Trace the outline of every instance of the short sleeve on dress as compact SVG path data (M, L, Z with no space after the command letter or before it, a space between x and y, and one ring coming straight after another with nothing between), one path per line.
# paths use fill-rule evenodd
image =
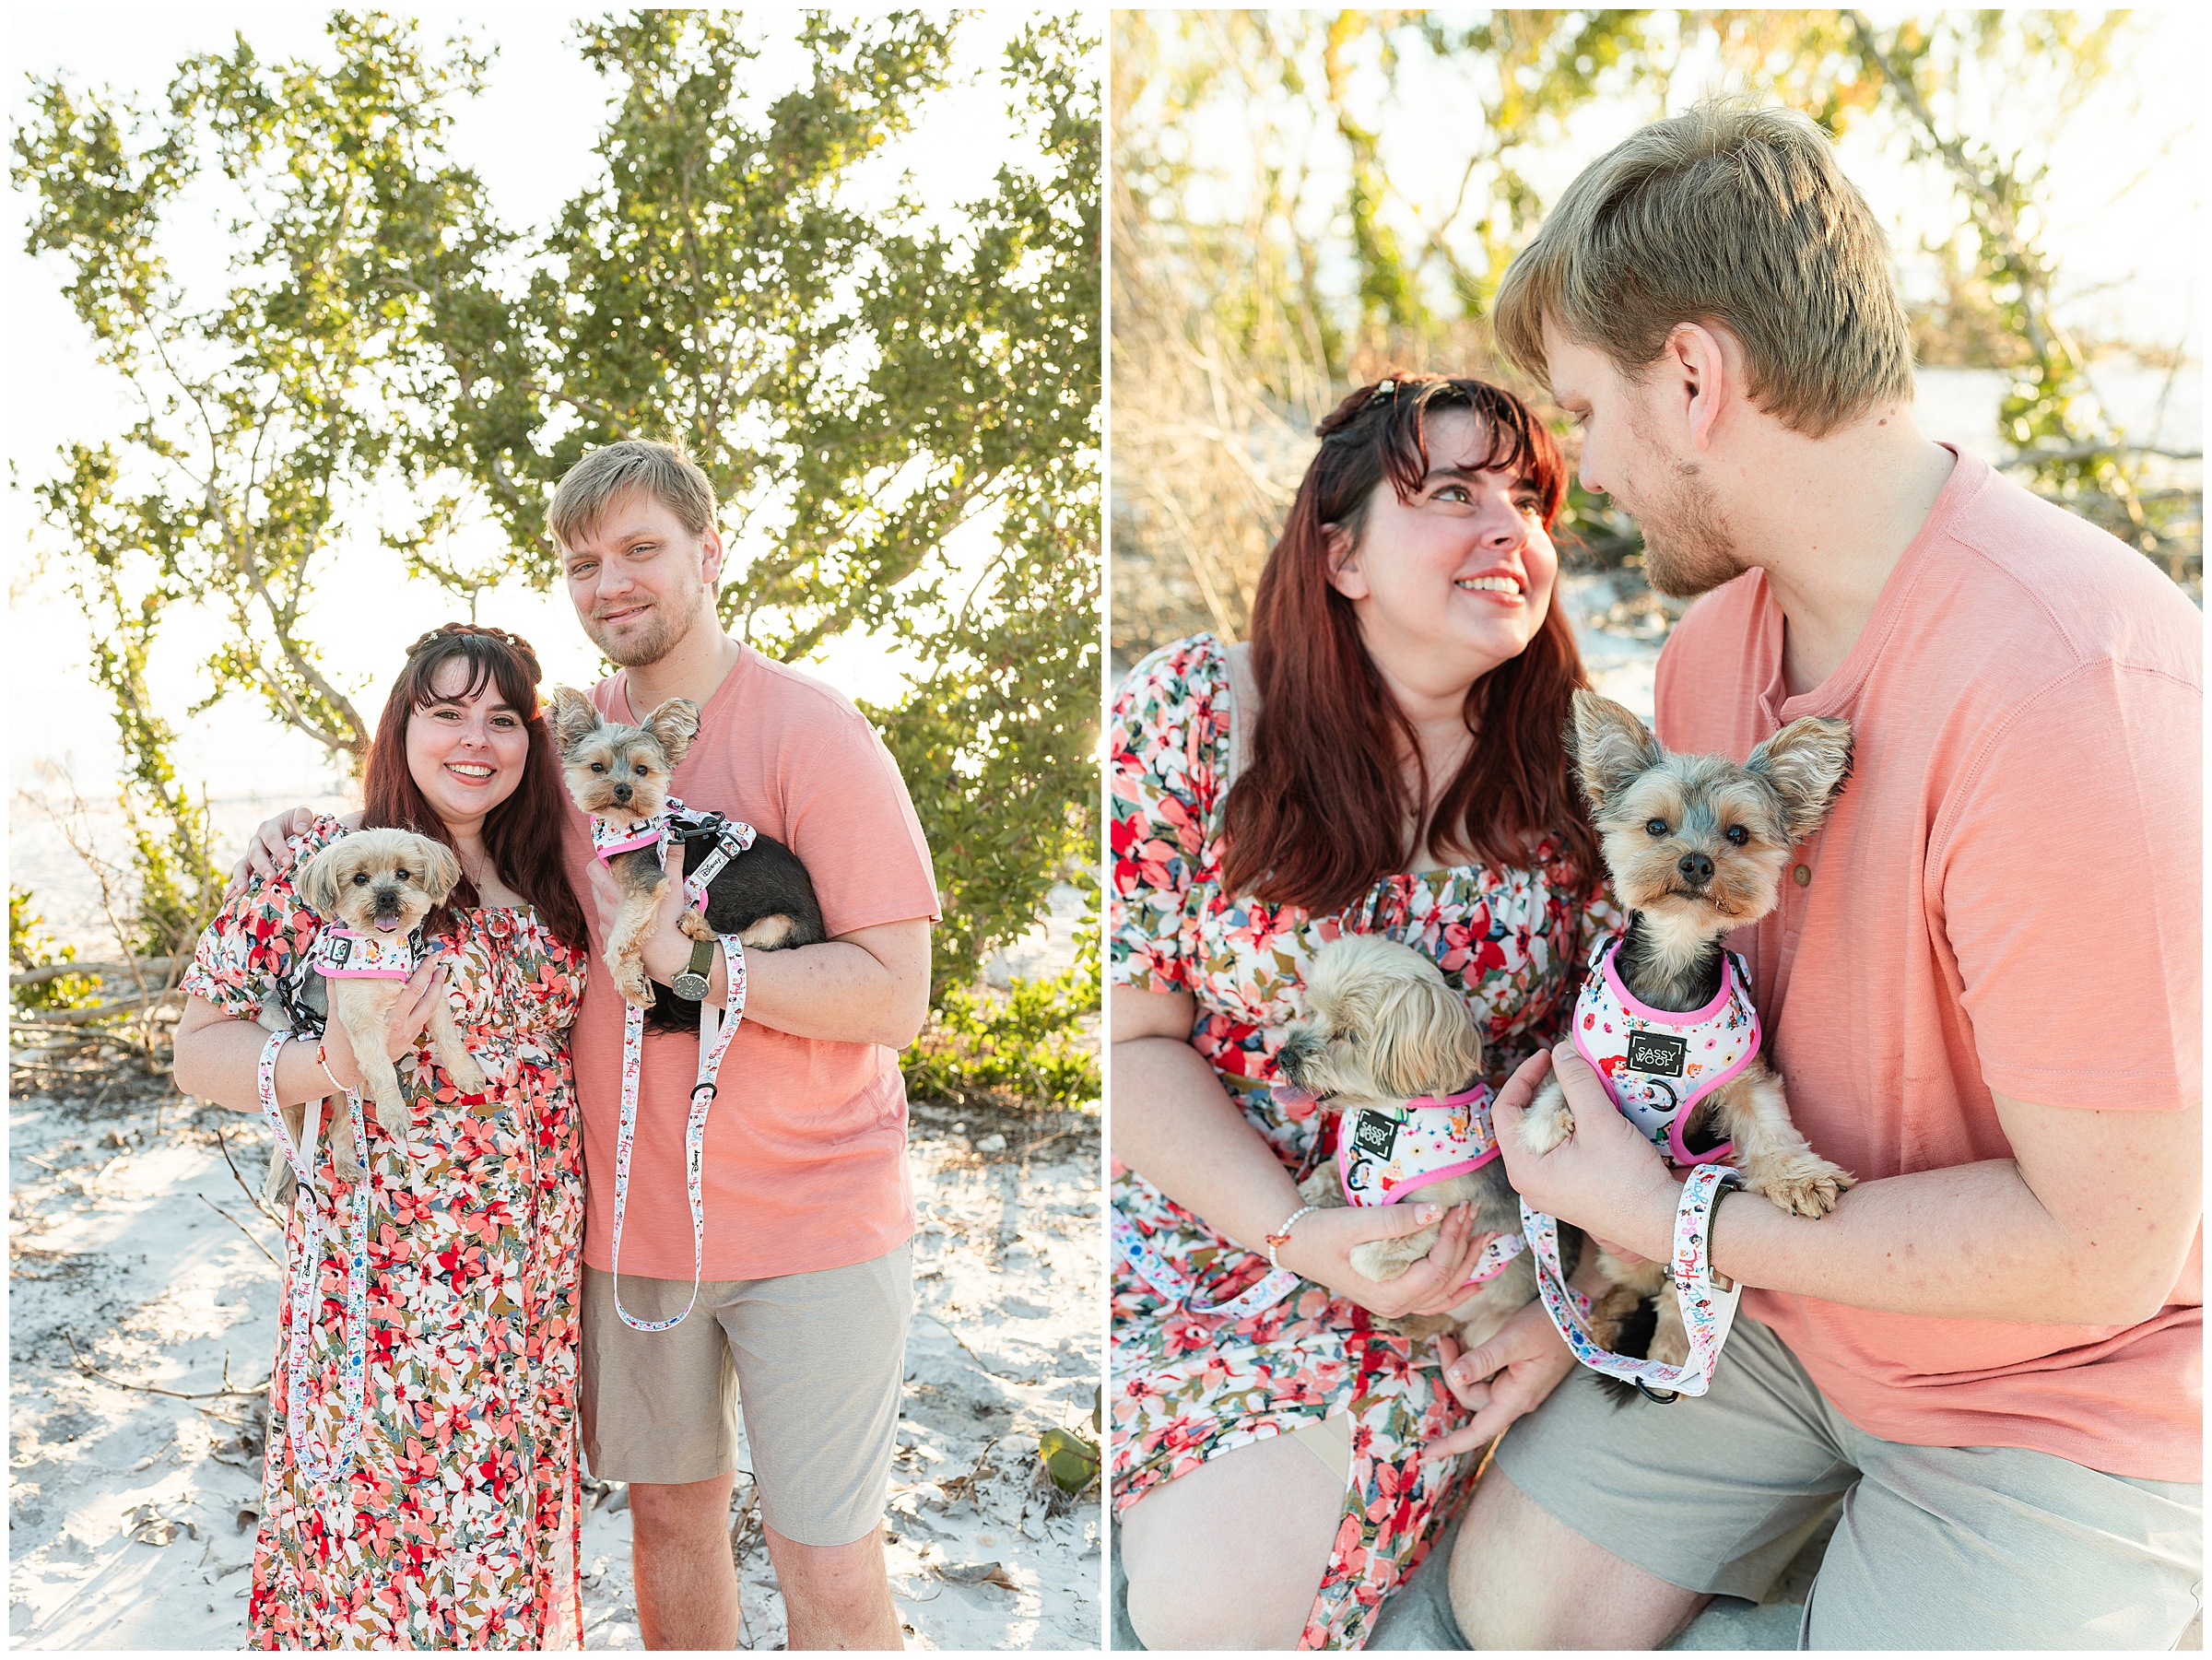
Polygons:
M1202 880L1208 825L1218 795L1228 735L1227 658L1215 637L1201 634L1160 649L1136 664L1117 692L1108 728L1112 880L1109 901L1109 971L1112 982L1138 991L1183 992L1195 990L1190 900Z
M254 1019L280 980L291 973L300 955L311 948L321 919L296 895L291 877L300 862L346 832L335 819L319 818L308 831L289 842L295 858L289 866L232 900L203 933L180 986L185 993L200 997L234 1018Z

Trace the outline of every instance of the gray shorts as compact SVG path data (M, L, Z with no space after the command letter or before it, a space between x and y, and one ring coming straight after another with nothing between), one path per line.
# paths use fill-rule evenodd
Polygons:
M692 1313L671 1330L646 1333L624 1325L615 1311L612 1275L586 1266L582 1298L582 1425L588 1467L600 1479L676 1485L704 1480L735 1468L740 1408L765 1523L785 1537L812 1547L849 1544L875 1529L887 1503L912 1298L911 1245L847 1267L751 1280L701 1281ZM665 1319L683 1309L690 1282L622 1275L622 1305L636 1319Z
M1772 1330L1739 1315L1708 1395L1663 1407L1639 1400L1618 1408L1582 1368L1499 1444L1496 1464L1528 1499L1571 1531L1663 1580L1688 1590L1760 1600L1833 1503L1843 1507L1805 1612L1799 1646L1820 1649L2171 1649L2198 1614L2202 1588L2202 1487L2107 1475L2051 1454L2007 1447L1928 1448L1885 1441L1854 1428L1823 1396Z

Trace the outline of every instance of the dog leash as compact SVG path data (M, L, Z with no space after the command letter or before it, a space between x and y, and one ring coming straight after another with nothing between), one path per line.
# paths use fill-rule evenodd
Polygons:
M1539 1294L1553 1323L1582 1365L1634 1384L1644 1391L1699 1395L1705 1394L1741 1297L1740 1281L1721 1291L1711 1279L1709 1235L1712 1205L1722 1188L1743 1186L1741 1172L1717 1164L1700 1164L1685 1182L1677 1208L1673 1257L1669 1266L1690 1348L1688 1362L1681 1368L1604 1349L1590 1329L1590 1304L1568 1285L1559 1253L1556 1220L1521 1202L1524 1232L1535 1259Z
M1189 1313L1199 1317L1238 1319L1260 1313L1281 1301L1298 1285L1300 1277L1287 1269L1273 1269L1251 1289L1223 1302L1201 1301L1198 1285L1156 1253L1117 1205L1112 1208L1112 1237L1117 1254L1129 1269L1159 1294Z
M315 1207L289 1268L290 1304L286 1392L288 1435L296 1466L318 1488L344 1479L352 1470L363 1428L367 1324L367 1244L371 1200L367 1147L359 1091L347 1091L355 1150L364 1173L353 1185L346 1249L347 1263L339 1430L335 1444L326 1448L316 1442L310 1430L307 1399L308 1348L319 1295L319 1247L327 1234ZM312 1161L293 1142L277 1105L275 1077L278 1052L295 1034L282 1031L267 1040L256 1069L260 1104L303 1190L313 1194Z
M619 1256L641 1072L643 1008L626 1003L623 1061L610 1266L616 1312L627 1327L642 1332L665 1331L683 1322L694 1307L703 1271L703 1206L701 1191L704 1130L721 1064L742 1018L745 997L744 947L736 935L718 935L728 988L722 1017L704 998L700 999L700 1059L686 1126L687 1190L694 1242L694 1277L689 1300L677 1316L657 1321L640 1321L622 1307L619 1293ZM702 908L707 887L731 859L751 847L757 832L740 821L722 819L715 831L715 843L685 883L685 905ZM673 796L658 823L658 845L664 870L672 846L682 833L676 828L678 816L702 822L711 816L693 814Z

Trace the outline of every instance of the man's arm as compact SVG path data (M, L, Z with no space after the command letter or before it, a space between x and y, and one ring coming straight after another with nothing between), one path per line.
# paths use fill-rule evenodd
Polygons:
M2201 1104L2176 1111L2097 1111L2044 1107L2000 1096L1994 1101L2015 1157L1901 1175L1853 1187L1827 1219L1804 1219L1746 1193L1718 1207L1710 1243L1712 1266L1747 1285L1887 1313L2120 1327L2148 1318L2162 1306L2188 1255L2202 1216ZM1499 1101L1498 1127L1510 1176L1530 1205L1656 1260L1670 1256L1678 1188L1657 1153L1616 1110L1589 1065L1565 1046L1525 1065ZM1546 1156L1524 1152L1513 1131L1547 1065L1556 1066L1577 1121L1573 1136Z
M930 991L930 922L921 917L856 929L818 945L776 951L747 952L744 1018L794 1036L822 1041L877 1043L901 1050L917 1037L926 1018ZM665 985L688 966L693 944L676 925L683 902L683 884L672 881L642 952L647 977ZM593 899L600 913L600 937L607 935L621 897L612 877L594 860L590 874ZM726 971L719 949L713 951L706 1002L721 1008L727 1003Z

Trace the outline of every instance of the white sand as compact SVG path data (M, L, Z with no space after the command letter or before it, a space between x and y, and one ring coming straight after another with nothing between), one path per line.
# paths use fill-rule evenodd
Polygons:
M212 1201L276 1245L224 1165L213 1131L222 1124L249 1181L257 1182L267 1142L255 1123L210 1108L187 1120L172 1098L157 1134L152 1100L78 1103L29 1096L10 1105L10 1646L49 1649L230 1649L241 1646L259 1480L259 1399L186 1401L128 1390L76 1372L65 1334L113 1377L192 1393L238 1383L262 1380L275 1350L278 1271ZM1051 1426L1087 1424L1100 1366L1099 1145L1093 1125L1040 1147L1030 1159L976 1157L944 1110L919 1110L912 1162L921 1224L914 1244L918 1288L889 1525L894 1592L913 1648L1095 1648L1100 1641L1101 1521L1096 1496L1055 1517L1034 1478L1037 1436ZM629 1570L629 1519L620 1489L603 1498L583 1529L587 1647L641 1647ZM756 1528L741 1560L747 1646L782 1647L784 1616ZM997 1563L1016 1588L949 1581ZM972 1491L953 1484L979 1468Z

